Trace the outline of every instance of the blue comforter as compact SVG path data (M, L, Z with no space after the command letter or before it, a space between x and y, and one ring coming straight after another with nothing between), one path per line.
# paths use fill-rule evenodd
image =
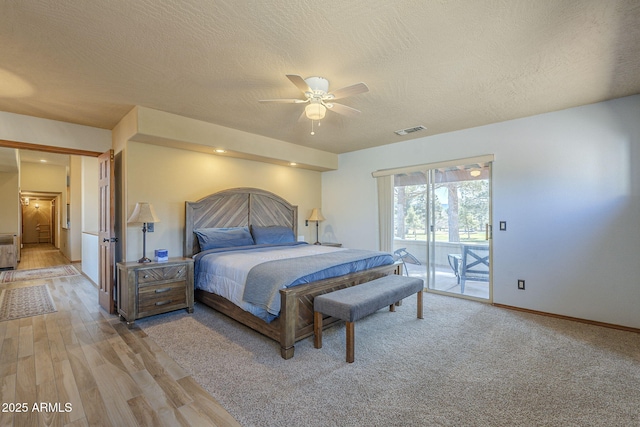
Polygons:
M243 295L244 300L264 310L269 315L261 316L267 323L279 315L280 305L279 290L285 288L329 278L335 277L380 266L393 264L394 260L390 253L350 249L344 249L333 252L268 261L256 265L248 272ZM226 253L230 251L217 249L203 252L195 256L195 276L197 288L202 288L198 281L207 276L207 264L211 261L215 261L216 254ZM293 246L307 243L294 243L278 245L256 245L248 247L229 248L233 251L247 251L276 250L280 247L290 248ZM204 257L209 257L207 262L198 262Z

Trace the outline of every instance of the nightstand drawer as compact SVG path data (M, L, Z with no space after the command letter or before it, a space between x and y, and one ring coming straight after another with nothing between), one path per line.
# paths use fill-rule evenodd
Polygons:
M137 281L140 287L147 286L161 281L170 280L176 280L185 279L187 276L188 267L185 265L171 265L171 266L148 268L137 271Z
M150 286L140 289L138 301L138 312L143 313L157 309L166 310L175 305L186 305L186 281L174 282Z

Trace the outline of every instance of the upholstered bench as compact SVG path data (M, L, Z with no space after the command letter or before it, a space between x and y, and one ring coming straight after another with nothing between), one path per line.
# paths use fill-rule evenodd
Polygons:
M314 348L322 348L322 332L323 314L346 321L346 361L351 364L354 360L354 322L379 310L388 305L391 311L395 311L395 304L413 294L417 293L417 317L423 319L422 297L424 285L423 279L397 275L390 275L358 285L314 297Z

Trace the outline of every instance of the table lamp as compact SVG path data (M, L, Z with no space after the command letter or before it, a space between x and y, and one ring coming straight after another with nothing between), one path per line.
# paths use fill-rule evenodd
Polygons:
M142 229L143 235L143 257L138 260L139 263L147 263L152 261L146 257L146 241L147 223L155 223L160 222L152 205L147 202L137 202L133 212L127 221L127 223L142 223L143 225Z
M320 208L313 208L310 217L306 220L309 221L315 221L316 223L316 240L315 245L320 245L319 238L318 239L319 233L319 222L325 220L320 210Z

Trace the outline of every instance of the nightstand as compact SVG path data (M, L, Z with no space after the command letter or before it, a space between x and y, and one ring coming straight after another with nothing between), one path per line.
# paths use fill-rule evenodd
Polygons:
M193 312L194 299L193 270L193 260L189 258L171 258L166 262L152 262L148 263L126 262L117 264L117 302L120 319L126 321L129 328L133 326L135 320L145 317L183 308L189 313Z

